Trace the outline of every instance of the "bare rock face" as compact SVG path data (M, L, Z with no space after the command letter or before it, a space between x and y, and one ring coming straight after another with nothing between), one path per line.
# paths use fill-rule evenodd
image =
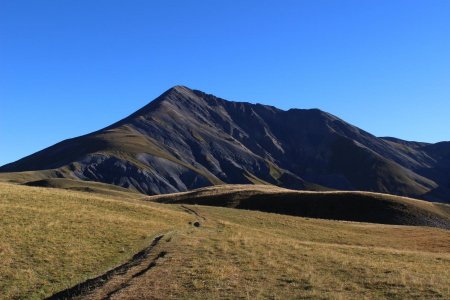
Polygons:
M332 115L316 109L309 110L293 109L286 111L266 105L227 101L205 93L180 86L176 86L128 117L110 126L87 135L67 140L0 168L0 172L13 172L54 169L58 171L45 173L66 177L110 183L149 194L169 193L224 183L267 183L289 188L318 190L327 189L374 191L415 197L445 202L450 200L450 142L432 144L404 141L393 138L378 138Z

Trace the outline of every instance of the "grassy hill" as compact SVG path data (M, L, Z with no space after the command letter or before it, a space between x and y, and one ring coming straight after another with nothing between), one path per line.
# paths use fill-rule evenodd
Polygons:
M100 190L92 192L15 185L2 183L0 188L0 290L4 299L44 298L68 288L68 295L101 299L106 298L117 299L218 298L325 298L348 299L377 298L437 298L448 299L450 295L450 231L431 227L386 225L313 219L253 211L219 207L178 204L164 204L140 201L142 194L129 193L126 198L119 194L102 194ZM97 280L85 281L100 275ZM80 283L79 288L69 289Z
M0 285L1 297L6 299L41 298L48 296L59 290L84 280L106 270L127 259L134 253L147 246L156 235L171 229L175 226L183 227L188 221L186 214L160 205L144 204L134 201L129 198L125 201L114 197L75 191L30 187L7 184L0 184L0 262Z
M297 191L280 188L275 186L261 185L224 185L204 188L182 193L152 196L148 199L156 202L165 203L197 204L204 205L220 206L245 209L316 218L365 222L388 224L429 226L450 229L450 205L439 203L434 203L403 197L377 193L363 192L345 192L339 191L319 192Z

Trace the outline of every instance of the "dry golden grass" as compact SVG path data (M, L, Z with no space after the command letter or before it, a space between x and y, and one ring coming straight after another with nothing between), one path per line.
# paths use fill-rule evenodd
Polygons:
M179 231L172 235L170 241L160 246L167 254L152 271L131 281L129 286L116 293L112 299L163 299L174 298L207 299L229 298L234 299L300 299L304 298L325 299L372 299L376 298L403 299L419 298L424 299L436 298L447 299L450 295L450 236L448 231L431 228L379 225L307 219L256 212L213 207L189 206L207 219L200 228L193 228L188 231ZM90 299L101 299L102 291L90 295Z
M193 204L229 207L278 213L298 216L328 219L366 222L399 225L419 225L450 229L450 205L430 202L404 197L378 193L355 191L301 191L285 189L271 185L218 185L180 193L150 196L148 200L162 203Z
M0 184L0 298L8 299L35 298L43 298L97 274L101 273L132 256L137 251L149 244L155 235L187 223L187 216L183 213L174 211L162 206L144 204L134 201L117 201L98 194L4 184Z
M446 230L416 226L398 226L312 219L236 209L191 205L184 207L177 204L161 204L138 201L142 196L134 193L123 199L119 194L105 195L74 191L0 184L0 298L10 299L25 298L42 298L99 274L127 260L135 253L149 244L156 235L164 232L164 237L152 251L151 257L144 264L136 266L133 274L118 275L83 298L102 299L110 293L112 299L207 299L230 298L257 299L291 299L295 298L334 299L411 299L450 298L450 233ZM155 266L147 270L148 263L161 252L168 253L156 261ZM197 228L187 223L197 220L202 224Z

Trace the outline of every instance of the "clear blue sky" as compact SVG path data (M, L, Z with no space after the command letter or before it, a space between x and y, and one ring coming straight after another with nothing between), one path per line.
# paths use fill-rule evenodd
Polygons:
M226 99L270 104L282 108L321 108L378 136L394 136L405 139L433 142L450 139L450 0L409 0L261 1L210 1L56 0L0 0L0 165L20 158L64 139L87 133L113 123L141 107L170 87L179 84L211 93Z

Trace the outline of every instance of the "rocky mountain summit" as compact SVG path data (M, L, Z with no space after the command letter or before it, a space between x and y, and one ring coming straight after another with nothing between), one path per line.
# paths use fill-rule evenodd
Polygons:
M371 191L415 197L435 201L450 202L450 141L433 144L406 141L388 137L380 138L349 124L335 116L317 109L304 110L300 109L281 110L272 106L228 101L181 85L170 89L144 107L124 119L101 130L82 136L66 140L17 161L0 167L2 177L24 182L50 178L66 178L104 182L135 190L147 194L169 193L225 183L242 184L248 183L269 184L295 189L318 190L354 190Z

